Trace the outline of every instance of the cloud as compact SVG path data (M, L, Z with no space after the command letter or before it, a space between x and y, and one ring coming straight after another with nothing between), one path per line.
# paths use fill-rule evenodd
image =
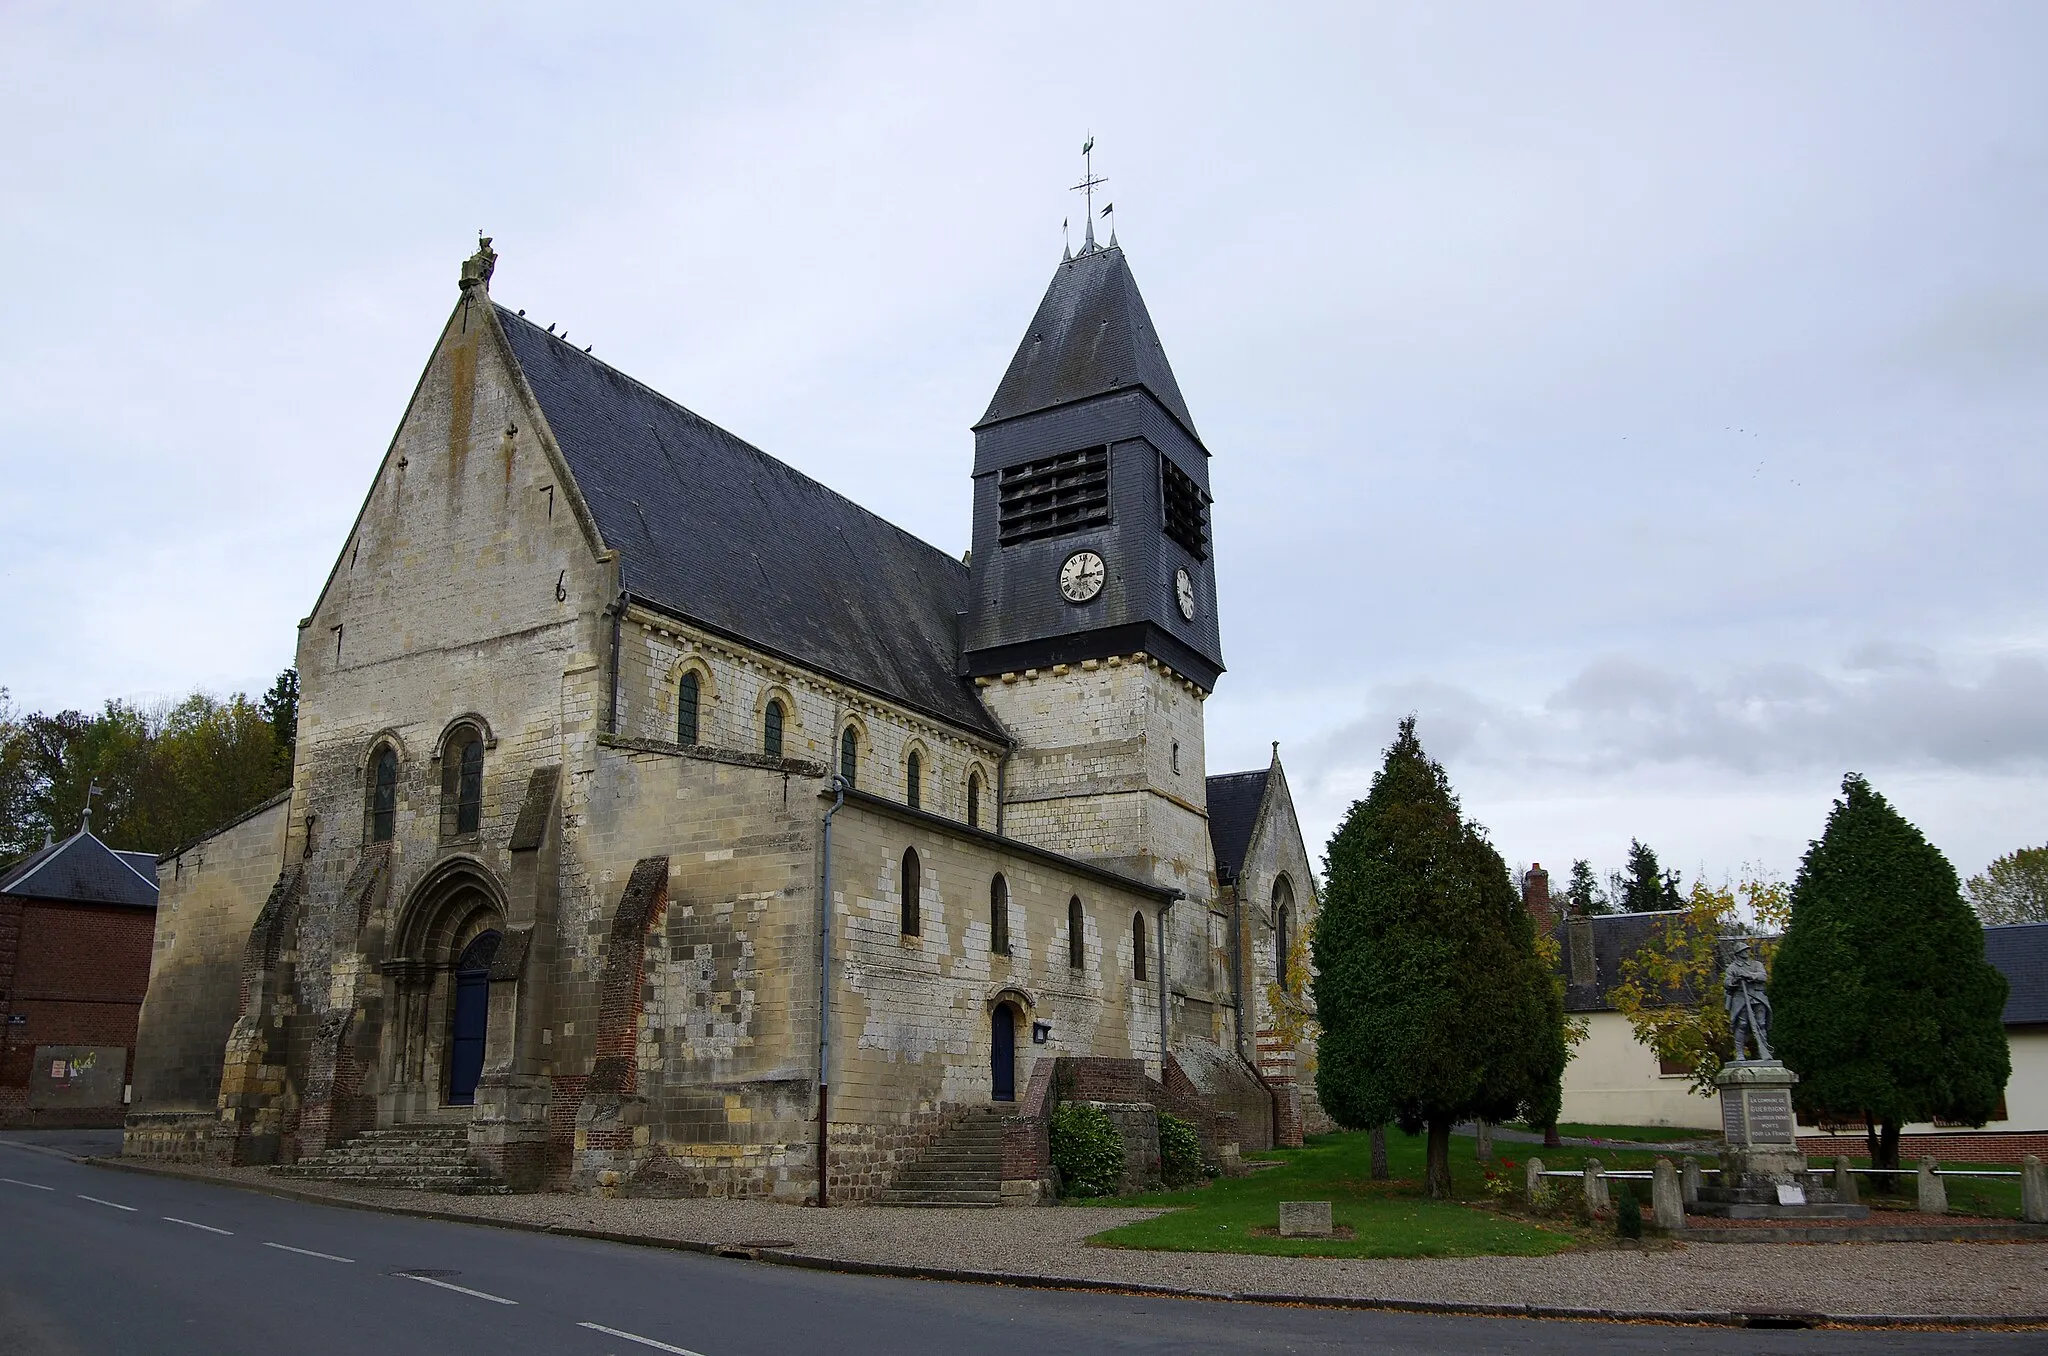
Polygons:
M1401 715L1416 711L1426 746L1438 757L1465 767L1589 778L1628 776L1654 768L1686 768L1743 775L1888 769L2020 774L2048 770L2048 663L2033 655L1999 657L1967 680L1945 675L1930 652L1878 641L1857 648L1840 674L1793 662L1762 663L1707 677L1614 657L1588 665L1537 702L1524 705L1488 698L1456 685L1426 680L1372 690L1365 714L1336 731L1311 754L1311 774L1343 779L1373 765Z

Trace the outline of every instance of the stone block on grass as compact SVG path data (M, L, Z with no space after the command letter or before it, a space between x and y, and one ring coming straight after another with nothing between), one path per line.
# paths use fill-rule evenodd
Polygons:
M1917 1172L1917 1207L1920 1212L1939 1215L1947 1213L1948 1207L1945 1185L1938 1173L1935 1159L1928 1157L1920 1161Z
M1307 1237L1326 1238L1334 1235L1332 1208L1332 1203L1328 1201L1282 1201L1279 1207L1279 1233L1281 1237Z
M1685 1212L1678 1170L1668 1158L1659 1157L1655 1162L1652 1183L1652 1205L1653 1223L1656 1228L1667 1231L1677 1231L1685 1228Z
M2021 1174L2022 1192L2022 1219L2028 1223L2048 1223L2048 1171L2038 1156L2028 1154L2023 1161Z

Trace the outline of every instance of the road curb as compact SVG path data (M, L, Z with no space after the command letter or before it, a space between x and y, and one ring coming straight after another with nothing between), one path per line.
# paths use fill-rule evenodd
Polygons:
M815 1271L1010 1287L1282 1306L1458 1316L1749 1328L1972 1329L2048 1329L2048 1313L2013 1315L1834 1314L1800 1310L1711 1311L1599 1308L1533 1304L1507 1304L1265 1292L1226 1292L1174 1286L845 1259L778 1248L659 1237L592 1228L483 1217L455 1211L354 1200L267 1182L241 1180L165 1165L110 1158L73 1158L74 1162L113 1170L239 1189L294 1201L407 1217L748 1260Z

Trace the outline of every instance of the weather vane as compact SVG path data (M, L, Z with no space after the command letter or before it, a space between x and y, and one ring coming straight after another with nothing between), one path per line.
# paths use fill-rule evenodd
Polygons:
M1092 152L1094 141L1091 133L1086 139L1082 148L1084 157L1084 179L1072 189L1084 193L1084 243L1082 252L1086 253L1096 249L1093 226L1095 215L1093 207L1093 193L1095 188L1106 183L1106 179L1092 174ZM1113 203L1104 209L1106 215L1113 210Z

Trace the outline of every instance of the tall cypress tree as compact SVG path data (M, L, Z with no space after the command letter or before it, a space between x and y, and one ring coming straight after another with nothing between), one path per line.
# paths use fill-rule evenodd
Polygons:
M1500 856L1477 825L1466 822L1441 766L1426 757L1411 717L1404 720L1366 799L1352 806L1326 854L1327 885L1315 934L1315 993L1321 1025L1316 1092L1332 1117L1351 1128L1397 1124L1407 1132L1427 1129L1427 1186L1432 1196L1450 1195L1449 1142L1452 1125L1470 1117L1546 1124L1555 1119L1566 1056L1561 991L1537 954L1535 932Z
M1860 1115L1865 1122L1873 1167L1897 1167L1900 1125L1937 1118L1980 1126L1993 1115L2011 1069L2001 1016L2008 988L2005 978L1985 960L1982 926L1962 898L1953 866L1858 773L1846 776L1821 838L1811 844L1794 883L1789 924L1775 960L1769 991L1774 1011L1772 1041L1780 1057L1801 1077L1795 1099L1802 1112Z

